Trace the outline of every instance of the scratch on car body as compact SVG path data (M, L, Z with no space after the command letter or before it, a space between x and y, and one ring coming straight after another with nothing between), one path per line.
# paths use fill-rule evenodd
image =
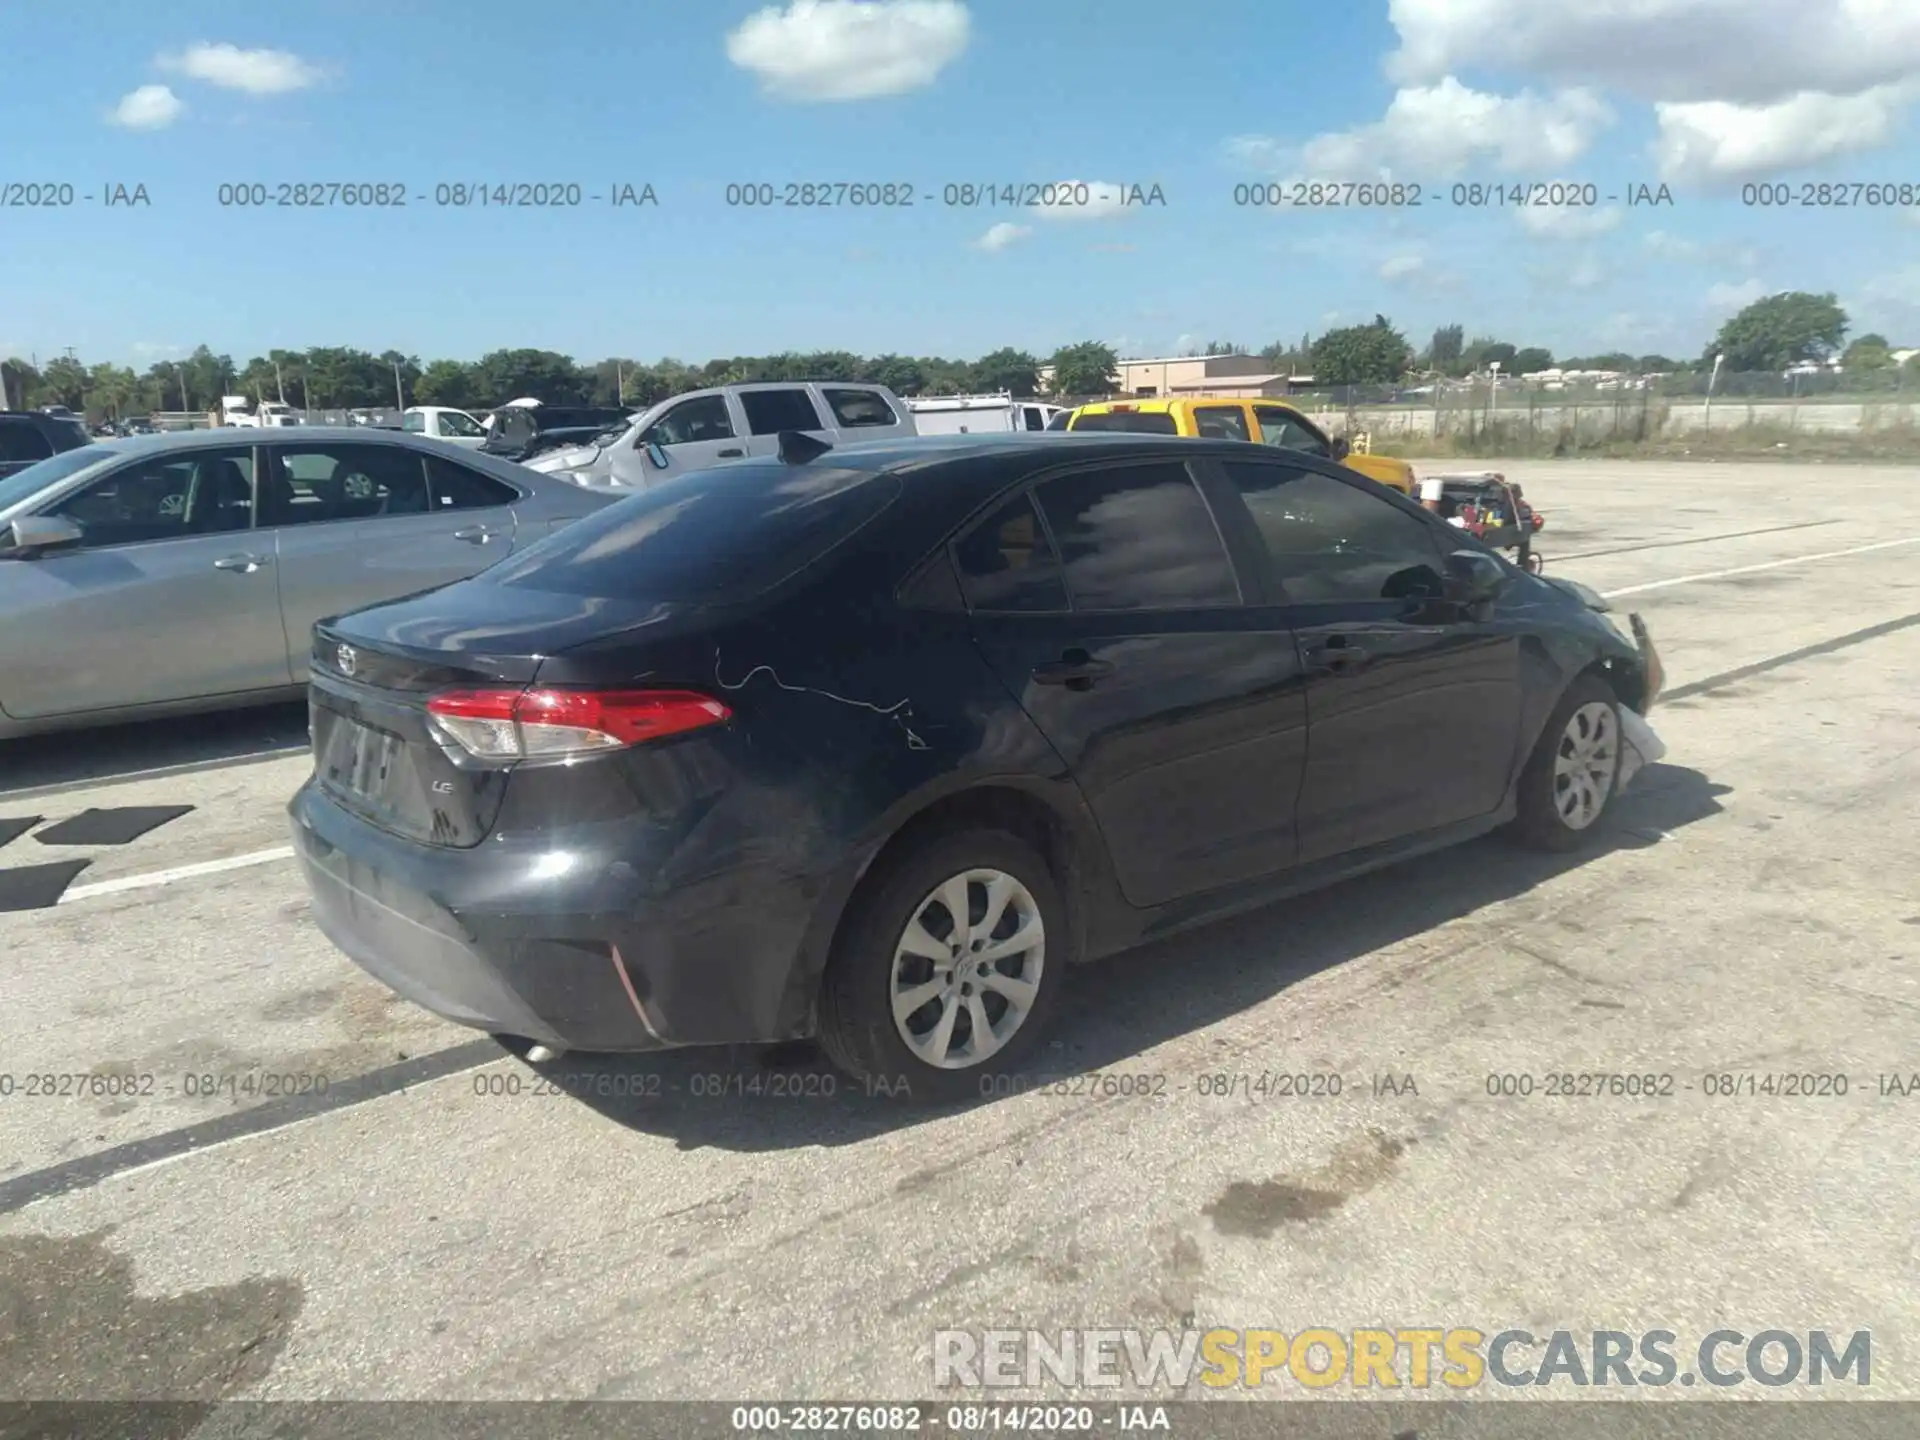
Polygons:
M910 699L902 699L887 707L843 696L817 688L788 684L782 680L772 666L763 664L752 668L736 682L729 682L721 677L721 654L716 650L714 680L725 691L739 691L764 671L778 688L792 693L817 695L841 703L868 710L894 721L906 735L909 749L923 752L931 747L911 727L912 708Z

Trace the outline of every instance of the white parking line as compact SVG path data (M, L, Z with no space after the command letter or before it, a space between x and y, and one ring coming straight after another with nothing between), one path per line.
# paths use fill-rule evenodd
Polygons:
M1920 536L1880 542L1850 549L1819 553L1735 568L1693 574L1602 592L1603 598L1616 598L1689 583L1737 576L1823 560L1853 556L1896 547L1920 543Z
M292 846L283 846L225 858L71 887L60 897L60 904L139 889L162 886L182 880L234 870L291 858L295 854Z

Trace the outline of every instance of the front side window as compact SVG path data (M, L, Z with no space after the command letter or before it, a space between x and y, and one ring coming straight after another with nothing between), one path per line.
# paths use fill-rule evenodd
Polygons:
M785 388L781 389L741 391L739 397L748 422L750 435L776 434L785 431L810 431L822 428L821 420L811 397L804 389Z
M439 417L441 434L459 438L474 438L482 436L486 433L478 422L463 412L450 410L441 412Z
M251 450L180 451L114 470L65 499L50 512L79 525L87 549L250 529L253 522L253 464Z
M1023 412L1024 428L1029 431L1043 431L1046 426L1044 412L1037 406L1025 406Z
M954 558L969 607L977 611L1012 612L1060 612L1069 608L1059 560L1029 495L1024 492L995 511L954 546Z
M1249 433L1245 410L1238 406L1205 406L1194 409L1197 435L1204 438L1247 441Z
M423 455L400 446L349 444L274 447L267 452L268 471L262 497L264 525L287 525L429 512L430 506Z
M1234 461L1222 466L1250 511L1289 599L1298 603L1368 602L1444 595L1444 555L1430 526L1387 500L1330 477L1284 465Z
M639 437L640 445L655 444L670 448L677 445L734 438L736 433L723 395L709 395L688 400L671 408Z
M833 412L836 423L843 428L884 427L897 425L900 421L883 395L873 390L845 388L823 388L823 395Z
M1261 432L1260 442L1274 448L1291 450L1327 458L1331 457L1331 447L1326 438L1300 416L1284 407L1255 407L1255 416Z
M1239 605L1241 598L1236 577L1209 508L1183 464L1165 463L1071 474L1042 483L1037 499L1061 550L1067 585L1075 611L1139 611Z

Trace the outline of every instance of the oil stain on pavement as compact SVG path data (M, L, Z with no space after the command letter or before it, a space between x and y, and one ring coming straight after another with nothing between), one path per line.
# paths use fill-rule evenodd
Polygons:
M190 1434L205 1415L195 1412L259 1382L271 1371L305 1302L303 1285L289 1277L251 1277L233 1284L168 1295L138 1294L131 1260L108 1246L109 1228L78 1236L12 1235L0 1239L0 1399L51 1402L148 1398L192 1403L154 1416L170 1416L163 1439Z
M1203 1212L1221 1235L1267 1239L1283 1224L1309 1223L1332 1213L1354 1196L1373 1189L1390 1175L1395 1164L1415 1140L1392 1137L1379 1130L1369 1130L1365 1135L1340 1147L1326 1164L1306 1178L1277 1177L1262 1182L1233 1180Z

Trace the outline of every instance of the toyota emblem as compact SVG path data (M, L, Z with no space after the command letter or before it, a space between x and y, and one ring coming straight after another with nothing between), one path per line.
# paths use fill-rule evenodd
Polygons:
M351 677L355 674L357 666L357 656L355 651L351 646L343 644L337 648L336 657L337 667L344 676Z

